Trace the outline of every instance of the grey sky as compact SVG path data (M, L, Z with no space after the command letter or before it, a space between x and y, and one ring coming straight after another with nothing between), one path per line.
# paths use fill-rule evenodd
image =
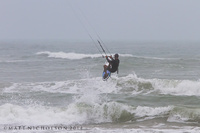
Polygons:
M0 0L0 40L9 39L44 39L53 40L57 39L66 40L90 40L90 38L84 27L85 26L89 33L95 38L96 36L93 27L103 40L118 41L136 41L140 40L149 41L174 41L200 41L200 0ZM89 25L85 19L86 18L90 24ZM76 16L73 10L74 9L77 15ZM79 19L81 19L82 25L79 20Z

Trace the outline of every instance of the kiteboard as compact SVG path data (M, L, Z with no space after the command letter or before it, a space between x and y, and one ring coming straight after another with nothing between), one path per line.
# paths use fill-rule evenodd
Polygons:
M107 74L106 76L104 71L103 70L102 77L103 81L105 81L111 76L111 72L107 70L107 72L106 70ZM108 66L110 64L107 62L104 64Z
M111 72L107 70L107 74L106 76L104 70L102 76L103 81L105 81L111 76Z

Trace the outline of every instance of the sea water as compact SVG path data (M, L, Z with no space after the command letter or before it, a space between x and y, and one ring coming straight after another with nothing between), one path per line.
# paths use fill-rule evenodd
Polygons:
M139 133L164 133L168 132L173 133L191 132L195 133L200 132L200 48L200 44L196 42L107 42L106 46L109 50L108 55L118 53L120 61L119 74L112 74L110 78L106 81L102 81L102 73L105 60L97 49L92 42L43 41L1 41L0 46L0 132L68 132L105 133L109 132L114 133L134 132Z

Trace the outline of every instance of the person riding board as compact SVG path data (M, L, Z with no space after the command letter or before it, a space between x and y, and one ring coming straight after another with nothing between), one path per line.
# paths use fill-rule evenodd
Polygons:
M120 62L118 58L120 57L118 56L120 55L116 54L114 56L114 60L111 55L110 57L109 55L110 59L109 59L107 55L106 58L106 59L109 63L108 67L107 65L102 66L104 67L104 69L105 75L103 76L107 77L108 73L107 75L107 70L112 73L116 72L116 70L118 75L118 70L119 64Z

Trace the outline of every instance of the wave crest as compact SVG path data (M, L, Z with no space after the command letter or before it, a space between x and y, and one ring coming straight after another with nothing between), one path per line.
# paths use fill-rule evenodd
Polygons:
M40 55L47 55L48 57L55 58L69 59L73 60L77 59L90 58L97 58L103 56L100 54L84 54L69 52L71 53L59 52L53 52L45 51L43 52L39 52L35 54Z
M129 74L128 76L122 77L117 79L117 86L115 87L119 87L121 88L120 91L122 92L126 92L134 94L141 93L150 93L155 92L161 94L180 95L193 96L200 96L200 81L184 80L165 79L146 79L137 77L137 75L135 74Z
M86 91L96 90L99 94L106 93L117 93L115 94L127 93L135 95L140 94L144 94L155 93L169 95L167 94L173 95L194 96L200 96L200 81L184 80L162 79L148 79L140 78L135 74L129 74L129 75L122 77L117 77L113 75L109 81L110 82L106 82L102 81L101 77L96 77L84 79L53 82L47 82L25 83L12 83L5 86L0 84L0 88L3 88L3 91L9 93L20 91L18 88L27 90L38 91L45 91L53 93L83 93Z
M74 60L86 58L99 58L103 56L100 54L87 54L77 53L71 52L67 53L63 52L54 52L44 51L42 52L38 52L35 54L40 55L45 55L52 58L56 58L67 59ZM120 54L120 56L125 57L132 57L132 55L130 54Z

